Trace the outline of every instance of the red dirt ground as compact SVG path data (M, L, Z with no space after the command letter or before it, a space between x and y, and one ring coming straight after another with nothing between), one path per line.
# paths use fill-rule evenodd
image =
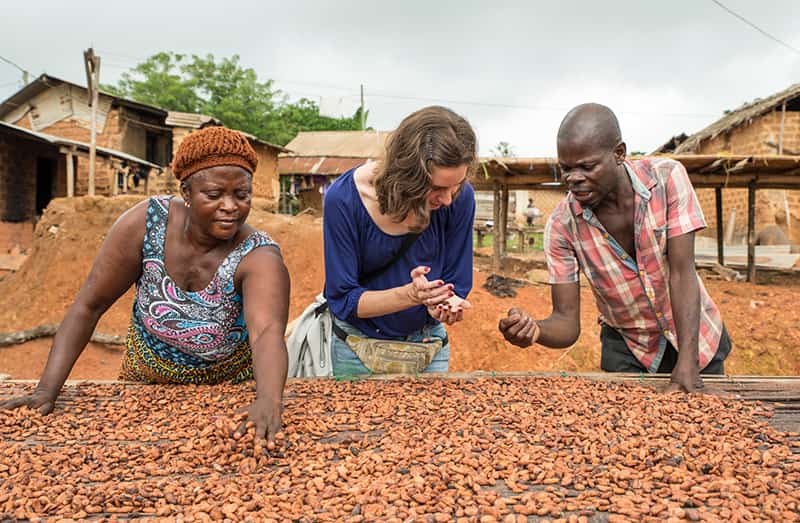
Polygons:
M0 279L0 332L30 328L43 323L58 323L82 284L105 233L119 214L139 201L137 197L54 199L37 226L32 254L19 271ZM489 370L504 371L532 370L599 371L599 348L597 314L589 288L582 289L582 336L574 347L564 350L553 350L540 347L520 349L505 343L497 330L497 322L510 306L521 306L540 318L550 313L550 294L548 285L534 284L517 289L517 298L496 298L481 287L488 275L484 260L476 257L475 287L469 298L474 306L465 321L449 329L453 346L451 371ZM800 375L800 322L793 304L800 282L793 278L782 278L765 286L712 280L706 280L707 288L719 306L734 342L734 349L726 368L730 374ZM249 221L256 227L269 232L280 244L292 278L291 318L295 318L322 288L323 276L321 220L312 216L290 217L269 213L265 203L256 201ZM45 363L51 339L40 339L22 345L0 348L0 372L19 379L38 377ZM112 379L116 377L122 352L120 346L89 345L70 376L74 379ZM97 332L125 335L133 294L130 290L100 321ZM523 276L525 271L517 270L508 275Z

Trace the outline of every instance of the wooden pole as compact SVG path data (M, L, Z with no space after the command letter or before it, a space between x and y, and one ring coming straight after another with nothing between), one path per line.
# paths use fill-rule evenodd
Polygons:
M755 283L756 272L755 261L755 217L756 195L756 190L755 181L751 181L748 187L748 248L747 255L748 277L748 282Z
M67 178L66 182L67 190L67 197L71 198L75 196L75 173L74 156L72 152L68 152L66 155L66 174Z
M783 144L784 128L786 108L786 101L783 101L782 108L780 124L778 146L778 153L779 155L783 154Z
M118 174L121 169L121 166L115 168L114 161L109 162L111 167L109 176L110 186L110 193L115 196L119 194Z
M365 130L366 122L365 112L364 91L364 86L362 83L360 86L360 121L361 131Z
M499 232L501 236L501 254L504 258L507 253L507 230L508 214L509 196L508 185L501 185L501 199L500 218L501 230Z
M91 110L90 148L89 153L89 167L88 196L95 196L95 175L97 116L97 107L99 99L99 81L100 57L94 54L93 48L89 48L84 54L84 60L87 78L88 100Z
M500 266L501 252L500 246L501 242L500 233L500 186L498 182L495 182L493 189L493 266L495 270L499 270Z
M715 190L716 217L717 237L717 245L718 263L724 266L724 242L723 219L722 187L716 187Z

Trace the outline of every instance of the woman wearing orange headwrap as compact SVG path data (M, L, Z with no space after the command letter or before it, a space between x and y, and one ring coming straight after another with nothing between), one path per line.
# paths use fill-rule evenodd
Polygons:
M32 407L46 414L53 410L55 401L77 358L84 349L102 314L135 282L137 291L120 379L150 383L205 383L238 382L255 377L257 395L249 410L249 420L254 422L257 441L266 436L270 443L280 429L282 394L286 376L287 356L283 337L288 316L289 276L276 243L269 236L245 223L250 211L253 175L258 158L246 138L237 132L221 127L212 127L190 134L179 147L173 162L173 172L180 181L181 198L155 195L124 213L110 229L88 277L57 332L43 375L33 394L5 401L0 408Z

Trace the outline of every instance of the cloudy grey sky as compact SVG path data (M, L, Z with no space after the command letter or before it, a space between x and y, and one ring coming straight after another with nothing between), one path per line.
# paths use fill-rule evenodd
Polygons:
M784 47L737 19L710 0L654 0L459 1L405 0L400 2L352 0L326 1L149 0L37 1L4 4L0 28L0 54L36 75L46 72L84 85L81 51L91 44L103 59L101 82L113 82L128 68L161 50L222 56L240 55L242 64L255 69L261 79L275 79L276 86L294 98L342 97L356 105L360 84L364 84L370 125L378 129L393 129L406 113L432 103L447 105L468 118L477 130L483 155L500 141L510 142L519 156L549 156L555 154L555 132L566 110L579 103L593 101L608 105L617 112L629 150L650 151L680 131L696 132L727 110L800 82L800 53ZM795 49L800 49L800 0L721 0L724 4ZM20 71L0 61L0 98L4 99L19 88Z

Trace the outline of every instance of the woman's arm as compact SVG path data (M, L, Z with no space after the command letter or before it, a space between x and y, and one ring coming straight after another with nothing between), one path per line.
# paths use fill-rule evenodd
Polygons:
M282 396L287 375L288 359L284 337L288 316L290 289L289 273L276 247L258 248L247 255L241 263L237 272L241 277L241 286L244 303L244 313L251 346L256 384L256 398L249 408L249 420L255 424L255 441L257 445L266 437L268 449L273 446L276 435L281 429Z
M327 193L325 199L323 224L325 275L325 293L330 309L334 316L344 319L353 316L364 318L377 317L401 311L420 304L434 306L446 300L451 290L440 279L429 283L424 276L427 272L426 267L417 267L410 275L408 284L380 291L369 291L361 285L359 278L362 267L361 260L363 256L359 242L359 226L350 205L342 193L342 188L336 187Z
M395 313L419 305L424 305L434 308L454 295L453 284L447 284L442 280L428 281L425 276L430 269L421 265L411 271L409 283L402 286L379 291L364 291L359 300L357 310L358 318L370 318Z
M67 312L57 332L44 370L36 389L31 395L12 399L0 404L0 408L14 408L25 406L39 409L43 415L53 411L55 401L74 364L88 342L101 316L137 279L141 270L146 213L148 202L144 201L124 213L111 228L99 251L92 268L74 302Z

